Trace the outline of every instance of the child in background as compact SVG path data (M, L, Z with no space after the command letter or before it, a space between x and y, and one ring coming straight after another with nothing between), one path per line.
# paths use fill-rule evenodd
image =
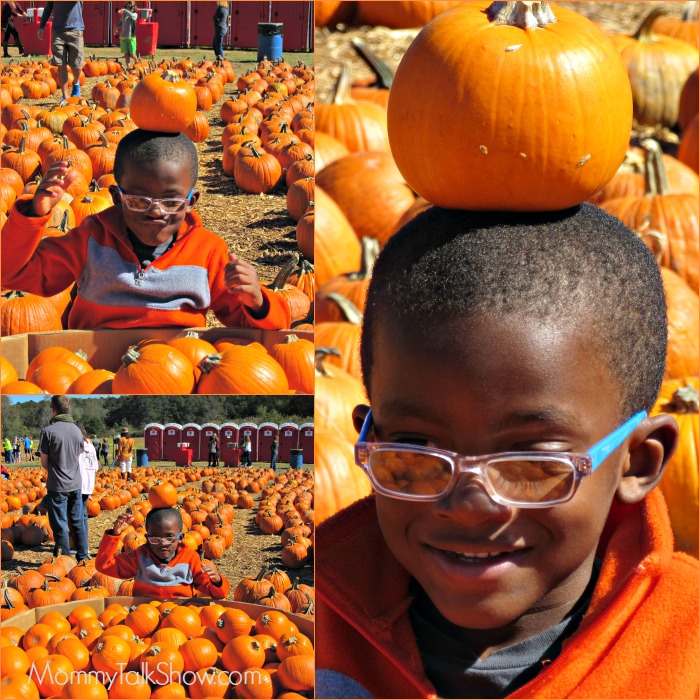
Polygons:
M132 469L133 455L135 447L134 439L130 435L128 428L122 427L117 448L117 461L119 462L122 478L128 480L132 480Z
M618 220L589 204L546 214L450 211L432 208L412 220L389 241L374 266L365 309L361 347L363 379L371 406L358 406L352 415L359 433L355 457L377 492L326 520L317 528L316 698L570 698L695 697L698 691L698 560L676 552L663 496L657 486L678 439L678 426L669 414L648 418L664 375L667 329L665 295L658 267L645 244Z
M96 569L102 573L124 579L135 577L133 595L163 599L180 597L187 598L193 597L198 591L217 599L226 598L230 590L229 581L219 573L212 564L202 565L199 555L182 543L182 518L175 508L160 508L149 511L146 517L147 543L132 551L117 554L121 536L129 526L135 525L135 518L130 510L118 517L112 529L105 532L97 554Z
M83 451L79 456L79 465L82 483L83 520L85 532L89 534L88 525L87 501L94 491L96 474L100 466L96 451L93 443L86 434L82 425L77 424L83 434Z
M125 3L124 8L117 11L121 16L119 21L115 26L115 36L120 36L120 47L124 55L127 70L129 70L131 61L136 58L136 43L135 30L137 19L137 7L135 2L130 1Z
M77 294L68 318L68 329L205 326L209 308L226 327L287 328L292 323L289 308L279 295L261 286L253 266L229 253L225 240L204 228L194 208L200 193L194 188L199 174L196 146L183 134L158 133L137 129L124 136L117 149L113 173L119 185L111 187L115 205L87 219L63 236L41 238L50 212L76 176L65 160L51 165L33 196L19 196L2 231L1 284L6 288L50 297L77 282Z
M104 437L101 443L100 456L102 457L105 467L108 467L109 449L109 443L108 438Z

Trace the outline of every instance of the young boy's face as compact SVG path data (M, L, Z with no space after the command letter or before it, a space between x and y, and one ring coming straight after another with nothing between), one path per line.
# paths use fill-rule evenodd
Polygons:
M192 189L191 176L188 167L173 161L164 160L148 163L139 163L127 162L119 184L123 193L131 195L138 195L159 199L177 198L185 200ZM145 244L155 246L168 240L177 233L187 213L192 210L199 196L199 191L195 190L189 203L175 213L164 212L160 207L153 206L146 211L133 211L122 201L119 193L114 187L113 194L115 203L120 205L127 226L137 238Z
M376 442L406 442L437 447L467 455L527 450L584 452L619 425L619 391L585 333L548 327L541 322L501 317L466 321L435 329L435 341L416 341L410 329L380 328L374 340L374 360L370 390ZM549 508L523 509L496 504L472 475L463 475L447 498L434 503L417 503L376 495L379 524L390 550L420 584L442 615L454 624L471 629L494 630L516 622L536 632L558 622L584 590L590 578L596 548L620 478L630 459L623 445L590 476L584 478L572 501ZM478 560L474 555L495 554Z
M147 540L150 548L153 553L158 559L166 561L171 559L174 555L180 542L180 537L181 529L177 520L173 519L168 519L158 523L149 525L147 531ZM161 538L160 541L153 542L151 538Z

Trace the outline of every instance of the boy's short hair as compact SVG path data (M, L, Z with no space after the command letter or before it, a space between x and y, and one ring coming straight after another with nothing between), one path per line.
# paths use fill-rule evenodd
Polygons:
M53 395L50 402L52 409L56 411L58 415L59 414L69 414L71 409L70 408L70 401L67 395Z
M149 511L146 516L145 523L146 529L159 524L170 521L177 521L179 531L182 531L183 523L180 512L176 509L171 507L165 508L154 508Z
M588 203L562 212L536 213L455 211L432 207L410 221L391 238L375 263L367 297L361 344L363 380L369 394L373 364L373 342L378 324L396 320L402 326L407 323L435 348L455 341L451 333L439 338L435 327L469 316L515 314L543 321L557 320L588 331L581 341L591 343L590 350L605 360L620 389L621 418L654 405L664 375L667 339L666 297L658 265L644 242L618 219Z
M196 183L198 176L198 157L195 145L188 137L181 133L152 132L141 129L135 129L121 139L116 150L113 175L118 183L122 179L127 162L150 163L162 161L172 161L182 163L183 167L189 168L193 188Z

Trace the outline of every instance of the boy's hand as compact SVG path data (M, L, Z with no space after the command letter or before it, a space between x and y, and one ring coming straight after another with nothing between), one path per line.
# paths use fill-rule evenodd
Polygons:
M57 161L51 165L35 191L30 208L29 215L39 217L47 215L62 198L68 188L77 177L77 171L71 168L70 163L66 161Z
M135 518L132 512L126 512L118 517L114 524L112 529L113 535L117 536L126 530L129 526L133 526L135 523Z
M229 263L225 266L224 273L224 280L228 288L229 293L238 295L242 303L256 313L262 309L264 300L257 274L254 268L250 263L238 258L234 254L229 254Z
M202 571L204 571L209 577L211 581L214 585L219 586L222 581L221 576L215 567L211 564L204 564L202 567Z

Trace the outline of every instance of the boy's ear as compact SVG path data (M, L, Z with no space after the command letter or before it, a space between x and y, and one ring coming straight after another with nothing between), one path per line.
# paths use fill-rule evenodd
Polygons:
M368 412L370 408L368 405L362 404L355 407L352 415L354 427L358 434L360 433L365 419Z
M644 420L632 433L627 463L617 487L616 496L621 502L630 504L639 502L660 482L667 464L677 447L679 436L678 424L670 414L662 414Z
M196 204L200 196L200 190L196 189L195 189L190 200L189 207L194 207Z

